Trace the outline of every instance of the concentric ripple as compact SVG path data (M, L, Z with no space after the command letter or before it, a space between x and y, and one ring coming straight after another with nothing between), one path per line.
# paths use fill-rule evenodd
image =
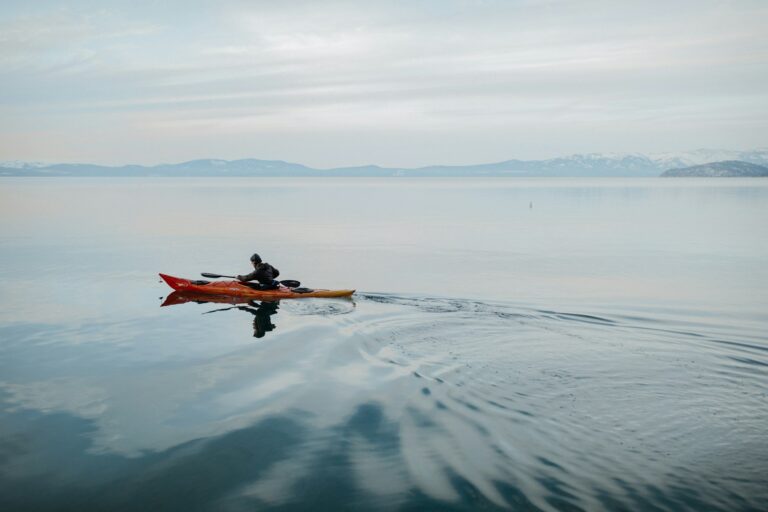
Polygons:
M412 470L411 477L433 496L458 498L452 480L460 478L493 503L503 507L513 505L504 489L511 484L530 506L592 510L604 508L759 509L766 496L768 401L768 344L745 331L740 338L723 339L720 331L738 332L739 328L647 317L529 309L498 303L367 294L362 299L384 311L353 317L355 331L364 338L364 357L409 369L411 379L402 396L398 414L404 466Z

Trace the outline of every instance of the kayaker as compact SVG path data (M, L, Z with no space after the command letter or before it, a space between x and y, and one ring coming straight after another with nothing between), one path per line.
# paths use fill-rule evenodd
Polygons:
M246 275L238 275L237 279L242 282L257 281L258 289L263 290L268 290L277 289L280 283L276 279L279 275L279 270L268 263L262 261L261 257L255 253L251 256L250 260L254 267L254 271Z

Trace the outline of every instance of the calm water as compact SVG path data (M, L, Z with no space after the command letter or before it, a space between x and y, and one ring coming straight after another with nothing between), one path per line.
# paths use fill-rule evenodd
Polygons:
M568 180L239 180L2 179L0 187L0 510L475 510L764 510L768 501L768 279L768 180ZM281 270L281 278L299 279L307 286L358 289L353 301L310 299L269 304L185 303L160 307L169 291L156 272L199 278L199 272L243 273L254 250Z

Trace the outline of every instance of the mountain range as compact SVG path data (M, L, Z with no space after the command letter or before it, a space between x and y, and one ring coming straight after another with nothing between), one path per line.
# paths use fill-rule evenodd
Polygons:
M702 149L684 153L640 154L589 153L542 160L508 160L494 163L452 166L439 165L415 168L380 167L375 165L321 169L284 161L249 159L233 160L203 159L174 164L108 166L73 163L45 163L16 161L0 162L0 176L56 177L61 176L100 177L336 177L542 177L643 177L658 176L668 170L700 165L718 161L739 161L764 166L768 166L768 149L745 151Z

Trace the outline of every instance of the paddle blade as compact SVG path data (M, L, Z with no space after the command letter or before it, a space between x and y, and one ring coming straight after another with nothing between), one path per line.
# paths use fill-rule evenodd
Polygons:
M200 274L204 277L211 278L236 278L236 276L223 275L211 273L202 273Z

